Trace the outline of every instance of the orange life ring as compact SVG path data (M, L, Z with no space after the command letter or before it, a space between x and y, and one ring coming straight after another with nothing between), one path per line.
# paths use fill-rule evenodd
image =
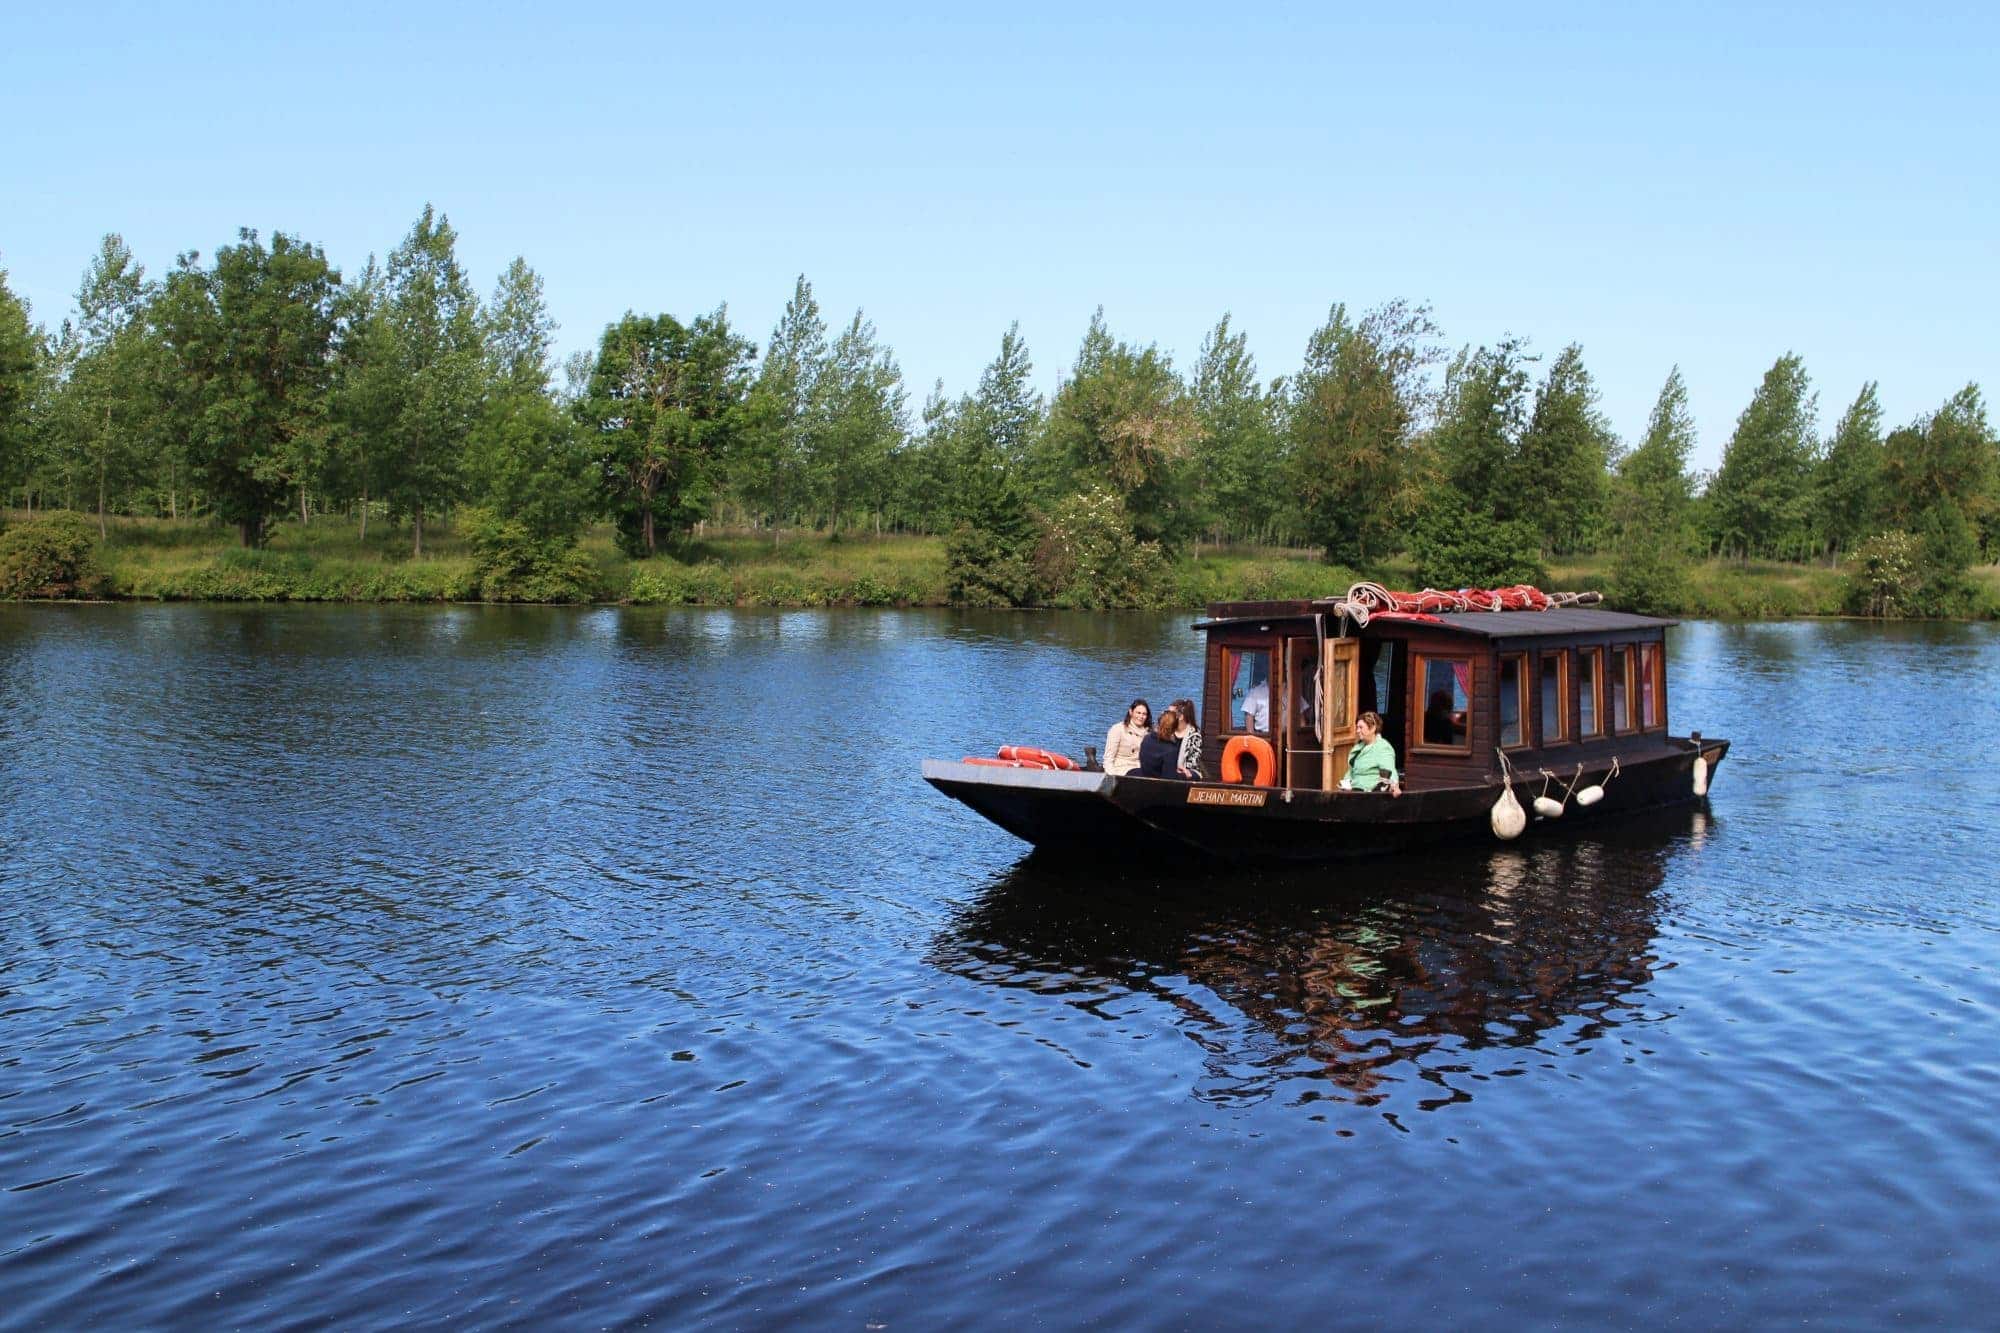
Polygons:
M1002 745L997 752L999 759L1020 761L1025 764L1065 771L1073 771L1079 767L1074 760L1058 753L1031 746Z
M1232 738L1225 744L1220 761L1220 774L1224 783L1239 784L1245 781L1242 772L1242 760L1247 755L1255 759L1256 773L1250 784L1261 787L1276 786L1276 758L1272 745L1262 737L1251 735L1239 735Z

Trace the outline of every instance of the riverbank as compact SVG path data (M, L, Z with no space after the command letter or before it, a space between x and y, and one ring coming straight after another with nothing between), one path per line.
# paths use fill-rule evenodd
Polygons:
M113 518L96 553L106 595L119 599L173 601L460 602L481 601L479 565L465 540L445 526L426 534L426 553L413 557L407 529L376 524L364 536L351 520L321 516L308 525L280 523L263 549L243 550L232 532L206 522ZM711 536L649 560L632 560L618 551L608 526L598 526L581 543L592 572L591 599L610 603L755 607L948 606L950 599L943 539L929 536L857 534L833 540L816 533L787 534L775 545L767 534ZM1273 547L1203 547L1170 566L1156 604L1191 609L1215 600L1304 598L1336 594L1363 576L1394 586L1417 586L1410 568L1393 560L1362 571L1324 564L1310 551ZM1708 561L1691 568L1679 615L1701 618L1773 618L1837 616L1846 610L1847 574L1822 564ZM1555 589L1609 589L1613 563L1607 555L1554 562L1548 586ZM2000 613L2000 565L1972 570L1987 617Z

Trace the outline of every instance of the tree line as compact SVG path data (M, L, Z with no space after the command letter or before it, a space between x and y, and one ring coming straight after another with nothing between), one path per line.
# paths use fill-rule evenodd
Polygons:
M1310 546L1355 569L1400 556L1436 586L1536 578L1551 559L1612 550L1630 602L1668 604L1679 573L1696 557L1901 561L1942 608L1971 564L2000 556L2000 451L1975 384L1917 420L1889 430L1871 382L1822 435L1816 394L1798 356L1779 356L1750 398L1712 476L1689 470L1695 436L1679 369L1670 370L1643 434L1628 447L1610 425L1578 345L1541 358L1519 339L1451 349L1426 306L1397 301L1357 314L1335 304L1289 374L1266 376L1225 314L1184 373L1161 348L1116 337L1098 311L1052 396L1035 390L1030 350L1014 325L972 389L952 398L939 382L914 410L894 355L862 312L830 326L804 276L761 348L732 325L726 307L689 315L628 313L559 367L541 277L517 258L482 301L459 262L449 219L428 206L386 258L345 275L310 241L246 229L207 258L187 252L163 278L150 278L118 235L107 235L83 272L73 315L45 328L0 277L0 501L31 510L211 518L258 546L277 523L337 513L399 525L421 555L427 526L467 510L490 541L558 561L589 523L608 518L633 557L674 549L707 522L766 532L888 530L946 534L954 596L967 602L1114 604L1161 562L1202 541Z

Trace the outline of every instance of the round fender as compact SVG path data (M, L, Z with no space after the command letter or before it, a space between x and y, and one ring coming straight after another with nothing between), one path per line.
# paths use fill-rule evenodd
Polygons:
M1220 762L1220 775L1224 783L1239 784L1245 782L1242 770L1245 755L1254 759L1256 768L1255 778L1249 780L1254 786L1271 787L1276 785L1276 762L1275 753L1270 743L1261 737L1252 735L1238 735L1230 739L1224 747Z

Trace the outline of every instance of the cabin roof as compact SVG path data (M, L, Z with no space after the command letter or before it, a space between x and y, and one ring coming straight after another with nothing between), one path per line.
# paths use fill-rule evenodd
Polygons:
M1679 623L1674 620L1621 612L1582 608L1554 608L1546 611L1456 612L1439 614L1433 618L1445 628L1490 638L1561 636L1667 627Z
M1430 626L1492 639L1567 636L1667 627L1680 623L1676 620L1588 608L1565 607L1541 611L1486 611L1450 612L1418 617L1378 615L1372 623L1379 625L1409 625ZM1262 624L1305 617L1313 612L1309 603L1265 604L1278 608L1258 614L1240 614L1245 604L1211 604L1211 615L1193 626L1202 631L1242 624Z

